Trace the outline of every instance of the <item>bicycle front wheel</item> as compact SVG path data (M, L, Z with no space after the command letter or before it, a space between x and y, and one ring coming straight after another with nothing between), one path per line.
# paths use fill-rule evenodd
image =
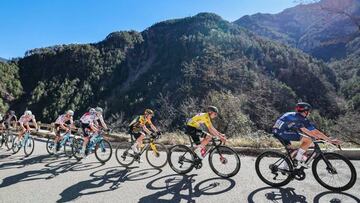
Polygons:
M176 145L169 149L168 161L170 166L176 173L181 174L185 174L191 171L194 167L195 158L194 154L190 148L184 145Z
M12 146L12 150L15 155L20 150L22 146L21 143L22 139L21 139L17 136L14 140L13 138Z
M46 143L46 151L49 153L47 154L53 155L53 151L55 146L54 140L52 138L48 138L47 142Z
M168 149L163 144L159 143L150 143L148 148L146 151L146 158L149 164L153 167L158 169L163 167L167 164L168 156Z
M16 136L11 133L8 133L6 136L5 140L5 144L8 150L11 150L13 146L13 140L14 140Z
M74 157L78 160L81 160L82 158L81 152L84 140L81 138L77 138L76 140L75 138L72 146L72 153Z
M214 173L221 177L226 178L228 178L234 176L239 172L241 164L240 159L238 155L234 150L229 147L225 146L218 146L211 151L209 157L209 164Z
M131 165L135 160L134 156L134 152L130 152L130 147L124 150L120 148L122 147L119 145L116 149L115 154L117 162L121 165L125 167L127 167Z
M26 156L30 156L33 153L34 149L35 143L34 139L30 136L25 140L24 147L24 152Z
M73 156L72 149L74 142L75 139L74 138L70 138L65 142L63 148L64 146L64 151L65 155L69 157L70 158Z
M5 142L5 137L3 133L1 133L0 136L0 147L2 147Z
M324 153L323 156L318 156L314 161L312 167L312 171L315 178L319 184L328 189L333 191L338 192L344 191L349 189L355 184L357 175L354 167L352 163L345 157L339 154L335 153Z
M95 154L96 158L102 163L104 163L108 161L111 158L112 154L112 147L109 141L103 139L98 143L96 147Z
M256 172L259 178L265 183L269 185L274 187L278 187L283 186L289 183L292 179L291 171L292 172L293 171L293 167L289 159L283 154L278 152L272 151L266 151L257 157L255 164L255 166Z

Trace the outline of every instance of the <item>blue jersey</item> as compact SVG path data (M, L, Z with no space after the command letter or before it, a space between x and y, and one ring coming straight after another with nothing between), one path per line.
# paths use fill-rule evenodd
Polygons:
M307 118L296 112L288 112L283 115L278 119L273 127L273 132L276 134L280 134L288 132L295 133L297 133L300 129L301 128L305 128L311 131L312 130L316 129L315 127Z

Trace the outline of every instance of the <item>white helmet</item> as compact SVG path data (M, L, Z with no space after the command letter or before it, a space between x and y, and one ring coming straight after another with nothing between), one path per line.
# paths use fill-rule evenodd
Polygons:
M2 114L0 114L0 121L3 119Z
M89 111L89 113L93 115L94 113L95 115L96 111L94 108L90 108Z
M70 110L69 110L65 113L71 116L74 116L74 111Z
M26 110L24 113L24 115L29 116L33 115L31 114L33 113L29 110Z
M103 109L100 107L96 107L95 110L97 113L101 113L102 114L103 113Z

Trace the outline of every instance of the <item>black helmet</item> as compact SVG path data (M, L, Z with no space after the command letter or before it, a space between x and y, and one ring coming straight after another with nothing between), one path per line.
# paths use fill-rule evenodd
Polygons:
M217 107L213 106L208 106L207 110L209 111L207 112L212 112L219 113L219 111Z
M310 111L312 110L312 106L308 103L304 102L300 102L296 104L296 108L295 108L297 112L303 112Z

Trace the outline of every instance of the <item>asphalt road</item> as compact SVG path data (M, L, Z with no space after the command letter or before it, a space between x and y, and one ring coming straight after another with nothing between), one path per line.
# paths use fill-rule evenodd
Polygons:
M130 168L121 167L113 156L109 162L103 165L98 162L94 155L90 155L86 160L78 161L68 158L61 154L57 157L49 156L46 151L44 142L37 140L35 144L35 151L30 157L24 158L23 150L14 155L2 148L0 150L0 202L66 202L70 201L81 202L207 202L295 202L344 203L360 202L360 182L359 177L353 188L343 193L333 193L320 186L315 180L310 170L306 171L308 177L303 181L294 181L282 188L272 188L266 185L257 177L254 167L255 157L240 156L242 165L239 173L231 179L224 179L220 178L212 172L206 158L202 169L194 170L187 175L183 176L175 174L167 164L162 170L154 169L146 163L136 163ZM359 175L360 171L360 161L352 161Z

